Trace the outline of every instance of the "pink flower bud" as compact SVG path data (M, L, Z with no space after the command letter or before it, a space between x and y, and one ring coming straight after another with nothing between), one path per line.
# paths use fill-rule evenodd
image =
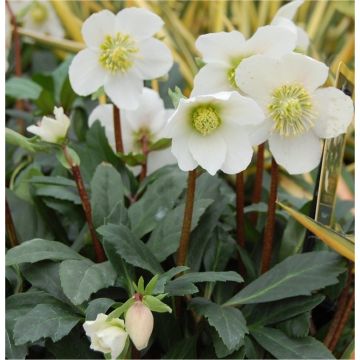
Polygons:
M148 307L144 305L141 301L136 301L128 310L125 316L125 326L128 333L133 343L138 350L144 349L148 344L151 334L153 330L154 320L152 313Z

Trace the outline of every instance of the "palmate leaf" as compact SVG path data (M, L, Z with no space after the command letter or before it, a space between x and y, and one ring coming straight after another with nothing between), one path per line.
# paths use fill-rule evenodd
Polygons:
M301 295L310 295L312 291L320 289L338 282L337 276L346 270L344 264L338 255L329 251L321 251L294 255L281 262L252 282L224 304L227 306L236 306L242 304L260 303L278 300Z
M278 203L279 205L306 228L316 235L317 237L330 247L341 255L352 261L355 261L355 247L353 242L345 236L340 234L303 214L279 202Z

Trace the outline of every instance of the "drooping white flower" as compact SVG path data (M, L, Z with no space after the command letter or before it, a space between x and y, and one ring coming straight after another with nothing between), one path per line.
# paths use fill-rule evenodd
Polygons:
M70 119L65 115L62 107L56 108L55 106L54 111L55 119L45 116L41 120L38 125L32 125L27 127L27 131L34 134L38 136L43 140L47 142L54 143L62 143L66 138L67 134L70 124Z
M305 55L293 53L277 59L262 55L258 55L245 60L240 65L236 72L236 80L239 87L261 105L267 117L261 132L256 134L258 144L269 139L269 148L278 164L282 165L290 174L301 174L312 170L320 163L322 148L321 138L332 138L346 132L348 126L352 120L354 108L351 98L335 87L319 88L326 80L328 76L328 67L324 64Z
M290 52L295 48L296 36L294 32L283 27L270 25L259 28L252 37L246 40L241 32L237 31L213 33L202 35L197 39L195 44L197 48L202 55L202 59L207 64L201 68L194 80L194 88L192 92L193 96L211 94L223 91L231 91L238 90L235 80L235 71L238 65L247 57L257 54L263 54L278 57Z
M96 351L99 351L105 354L111 354L111 359L116 359L120 355L123 350L125 346L126 340L128 335L125 329L124 321L120 319L116 318L107 321L108 316L102 313L97 315L96 320L92 321L85 321L83 326L87 336L90 337L91 343L90 348Z
M153 330L154 323L154 319L152 313L148 307L143 304L141 300L137 300L129 309L126 313L125 318L125 323L126 329L133 343L138 350L141 350L147 347L149 340Z
M173 63L171 51L160 41L152 37L163 26L163 21L155 14L145 9L139 8L125 8L116 15L107 10L103 10L90 16L83 24L82 33L87 48L79 52L75 57L69 69L70 82L75 92L83 96L91 94L103 86L106 93L117 106L121 108L133 110L140 104L138 99L142 92L143 86L143 80L153 79L162 76L168 72Z
M27 29L32 30L59 38L64 38L65 32L59 19L56 13L51 5L49 1L43 0L11 0L10 3L11 8L15 15L19 18L22 23L22 26Z
M253 127L262 124L265 115L255 101L234 91L232 92L223 92L211 95L198 96L180 100L178 108L170 119L166 130L166 136L172 138L172 151L177 159L180 169L187 171L193 170L199 165L213 175L219 170L229 174L235 174L245 169L250 163L253 152L249 134Z
M295 24L293 20L298 9L304 2L304 0L293 0L286 4L279 9L275 15L271 23L272 25L283 26L296 33L297 37L296 44L296 49L306 53L309 45L309 37L307 33L300 27Z
M162 132L170 116L174 111L165 109L163 101L157 92L148 88L144 88L142 93L139 97L139 107L135 110L121 110L121 126L124 149L124 153L142 153L142 141L146 138L147 145L149 146L162 138ZM109 104L104 104L96 107L89 116L89 127L98 119L104 127L106 135L111 146L115 151L115 139L113 121L113 105ZM166 165L177 163L169 148L161 150L152 151L148 154L147 163L147 173L149 174ZM140 167L131 167L136 175L140 172Z

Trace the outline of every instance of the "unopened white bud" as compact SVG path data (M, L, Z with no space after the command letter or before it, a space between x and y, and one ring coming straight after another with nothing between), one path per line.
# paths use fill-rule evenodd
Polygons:
M151 334L153 330L154 320L152 313L148 307L141 302L141 300L138 300L130 307L125 316L125 323L126 329L133 343L138 350L144 349L148 344Z
M62 143L66 138L67 134L70 124L70 119L65 115L62 107L56 108L55 106L54 111L55 119L44 116L38 126L32 125L27 128L28 131L38 136L43 140L47 142L54 143Z

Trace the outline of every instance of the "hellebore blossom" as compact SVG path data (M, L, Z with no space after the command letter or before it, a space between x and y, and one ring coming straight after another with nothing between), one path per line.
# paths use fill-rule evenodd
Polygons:
M236 71L236 80L239 88L258 102L262 107L267 117L262 128L262 133L256 134L258 144L269 139L269 148L277 163L284 167L290 174L299 174L311 171L319 164L322 152L321 138L332 138L344 133L352 120L354 111L352 99L339 90L333 87L319 88L326 80L328 76L328 67L324 64L305 55L292 53L277 59L262 55L257 55L243 61Z
M152 313L148 307L143 304L141 300L137 300L127 311L125 317L125 323L126 329L133 343L138 350L141 350L147 347L149 340L153 330L154 323L154 319Z
M49 1L43 0L39 1L35 0L31 1L27 0L11 0L10 3L11 8L16 16L21 20L23 27L27 29L32 30L59 38L64 38L65 34L64 30L58 17L56 13L52 7Z
M85 321L83 326L87 336L90 337L91 344L90 348L96 351L99 351L105 354L111 353L111 358L116 359L120 355L124 348L128 334L125 330L124 321L120 319L116 318L107 321L108 317L107 315L102 313L97 315L96 320L92 321Z
M157 92L148 88L144 88L138 100L140 105L136 110L121 110L121 126L124 149L124 153L143 153L142 146L146 140L146 146L150 146L154 143L162 138L162 132L170 115L175 111L165 109L163 101ZM89 116L89 124L90 126L98 119L105 128L105 132L110 145L115 149L115 139L113 123L113 105L109 104L104 104L96 107ZM149 152L147 160L148 175L166 165L175 163L176 161L169 148ZM140 170L139 167L132 167L134 173L138 174Z
M188 99L181 99L177 109L170 119L166 130L166 136L172 138L172 152L177 159L180 169L187 171L193 170L199 165L213 175L219 170L229 174L235 174L245 169L251 161L253 151L249 135L253 128L263 122L264 114L254 100L241 95L235 91L230 92L223 92L211 95L196 96Z
M27 127L27 131L36 135L40 137L43 141L60 144L66 139L67 134L70 124L70 119L65 115L62 107L56 108L55 106L54 111L55 119L44 116L40 122L36 125L32 125Z
M173 62L170 50L160 41L152 37L155 33L161 29L163 22L157 15L147 10L139 8L125 8L116 15L106 9L90 16L84 23L82 29L83 38L87 47L76 55L69 69L69 74L71 85L76 93L83 96L90 95L103 86L106 93L117 106L121 108L133 110L139 106L139 97L144 86L142 81L156 78L165 75L171 67Z
M224 91L230 91L239 90L235 81L235 71L239 64L245 59L256 54L263 54L278 57L290 52L295 48L296 38L296 34L283 26L268 26L260 27L250 39L246 40L241 32L237 31L213 33L202 35L196 40L196 47L202 55L203 60L206 64L199 71L194 80L194 88L191 95L204 95Z
M293 0L280 8L275 15L271 23L272 25L283 26L296 33L297 38L296 43L296 49L305 52L307 51L309 44L309 38L307 33L300 27L294 24L293 19L298 9L304 2L304 0Z

